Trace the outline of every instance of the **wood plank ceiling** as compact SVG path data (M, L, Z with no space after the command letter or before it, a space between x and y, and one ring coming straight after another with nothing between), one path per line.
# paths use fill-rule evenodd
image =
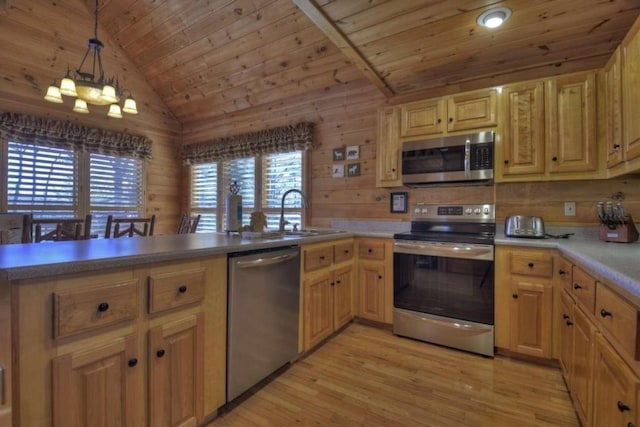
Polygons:
M124 50L183 126L275 102L335 85L343 85L365 78L378 87L392 102L428 94L480 87L602 66L622 39L640 12L640 0L506 0L220 0L198 1L172 0L102 0L100 6L100 24ZM489 6L509 6L514 13L503 27L494 30L478 27L476 17ZM90 10L94 8L94 0L85 0Z

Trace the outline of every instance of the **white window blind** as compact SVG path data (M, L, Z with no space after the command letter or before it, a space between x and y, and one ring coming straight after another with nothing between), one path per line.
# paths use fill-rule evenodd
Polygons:
M197 230L200 232L213 232L217 231L218 184L217 186L218 172L217 163L208 163L210 164L193 165L191 175L191 210L192 214L201 215Z
M90 208L92 216L92 229L100 235L104 235L108 215L112 214L117 217L139 217L139 206L143 204L143 185L142 160L135 158L130 158L92 153L90 157L89 179L90 187Z
M215 231L222 231L225 211L224 202L234 180L240 188L239 193L242 197L243 215L243 225L249 225L251 212L261 209L267 217L268 229L278 229L281 198L285 191L294 188L303 189L303 152L291 152L289 153L277 153L254 158L245 158L192 166L191 179L191 196L190 213L202 215L200 225L206 219L208 226L199 225L198 232ZM299 194L293 193L287 197L285 208L285 219L291 223L302 224L303 208Z
M7 212L33 212L34 217L73 217L78 208L77 158L72 150L38 146L30 144L9 142L8 147L7 172Z
M262 207L263 211L267 216L269 229L277 229L279 225L279 217L281 206L282 195L289 189L302 189L302 152L277 153L263 156L262 161ZM285 220L292 224L302 225L302 210L303 206L301 196L296 193L290 193L285 200Z

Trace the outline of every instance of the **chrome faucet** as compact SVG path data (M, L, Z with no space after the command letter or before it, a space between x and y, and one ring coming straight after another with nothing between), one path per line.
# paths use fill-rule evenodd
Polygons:
M284 219L284 205L286 196L290 193L294 192L300 194L302 199L303 207L308 208L308 203L304 194L300 190L296 189L290 189L286 191L282 194L281 205L281 209L279 223L279 231L285 231L285 225L290 223Z

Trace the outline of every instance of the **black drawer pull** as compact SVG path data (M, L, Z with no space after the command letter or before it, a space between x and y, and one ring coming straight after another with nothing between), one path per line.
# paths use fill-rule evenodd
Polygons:
M384 276L380 275L378 277L379 280L383 279L383 277Z
M105 302L101 303L100 303L97 308L98 311L104 313L102 312L106 312L109 308L109 304Z
M558 160L558 159L555 155L553 158L552 156L552 161L554 161L554 162Z
M566 273L565 271L561 269L560 271L559 269L559 275L565 275Z
M579 290L584 288L583 287L577 283L574 283L573 289L574 288L575 290Z
M534 263L533 262L529 262L528 265L529 268L533 268L534 267Z
M613 144L613 148L616 150L620 148L620 144Z
M604 317L608 317L606 316L612 317L612 313L603 308L600 312L601 317L606 318Z
M347 249L343 251L345 252L343 253L348 254L349 252L349 250Z
M620 412L629 411L630 409L630 407L621 401L618 401L617 403L617 407Z
M509 162L509 160L504 160L504 164L507 165Z
M181 285L178 289L179 293L184 293L182 294L186 293L187 289L187 286L183 285Z
M138 361L138 359L137 358L133 358L128 361L128 366L131 367L135 367L137 365Z
M368 250L368 253L372 253L373 251L372 247L371 249L370 247Z
M164 349L161 349L157 350L156 354L158 358L162 358L165 354L165 350Z
M570 318L569 315L565 314L563 314L563 319L566 320Z
M321 260L325 260L325 256L320 256L319 259Z
M518 298L518 294L514 294L516 293L512 294L512 298L514 299L517 299Z
M573 324L574 323L569 320L565 320L567 321L565 322L567 326L572 326Z

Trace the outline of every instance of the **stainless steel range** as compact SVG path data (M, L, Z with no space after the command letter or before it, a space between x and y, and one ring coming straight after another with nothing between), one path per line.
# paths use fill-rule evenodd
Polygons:
M495 211L494 204L454 205L414 204L411 211L411 232L394 235L394 333L400 335L489 356L494 356L494 255Z

